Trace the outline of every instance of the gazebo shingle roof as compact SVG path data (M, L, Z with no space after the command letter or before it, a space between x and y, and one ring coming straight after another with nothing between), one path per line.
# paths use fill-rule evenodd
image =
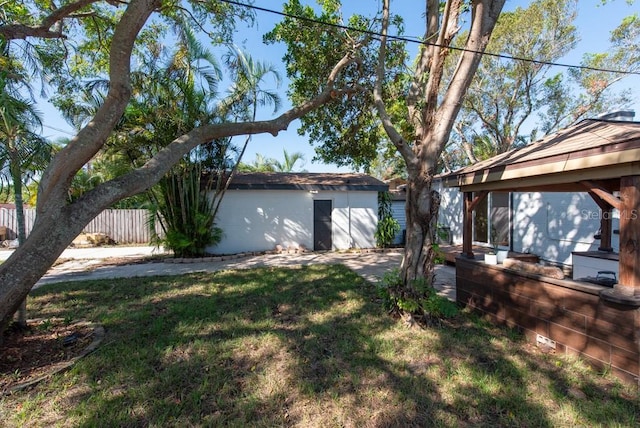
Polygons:
M447 186L451 187L484 188L493 190L523 188L532 186L567 185L583 179L607 180L625 175L640 175L640 122L615 121L587 119L524 147L507 152L458 170L441 177Z

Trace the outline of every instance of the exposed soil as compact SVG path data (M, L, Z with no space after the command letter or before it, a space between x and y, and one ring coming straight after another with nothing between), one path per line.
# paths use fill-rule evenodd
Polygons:
M73 361L86 352L88 347L96 340L95 326L86 322L72 322L60 319L49 319L45 320L30 320L25 330L13 325L5 331L0 346L0 395L9 393L23 386L28 386L69 366ZM123 258L102 259L94 267L148 262L153 261L146 257L134 258ZM68 261L60 258L55 265L59 266Z
M124 257L111 257L103 259L76 259L60 258L53 264L53 268L61 269L68 263L73 263L86 262L91 264L87 267L87 269L94 269L98 267L123 265L147 263L157 263L162 262L170 256L128 256Z
M94 340L95 327L88 322L69 323L59 319L50 320L35 320L29 321L26 328L22 329L14 325L5 331L3 337L3 343L0 348L0 392L7 393L23 385L27 385L46 377L70 365L76 358L84 353L86 349Z

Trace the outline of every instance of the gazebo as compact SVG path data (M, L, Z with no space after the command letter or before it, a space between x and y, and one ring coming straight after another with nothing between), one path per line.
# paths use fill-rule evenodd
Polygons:
M463 248L456 261L458 301L488 314L495 320L520 327L527 335L542 345L563 352L580 354L598 366L610 367L622 377L638 380L640 376L640 259L640 122L597 119L587 119L522 148L513 150L456 171L442 177L444 186L460 188L463 193ZM510 268L486 265L474 257L472 244L473 210L490 192L588 192L600 209L601 242L597 252L589 255L618 261L619 274L616 285L611 287L571 280L545 277L543 270ZM613 208L619 211L620 251L614 254L611 245Z

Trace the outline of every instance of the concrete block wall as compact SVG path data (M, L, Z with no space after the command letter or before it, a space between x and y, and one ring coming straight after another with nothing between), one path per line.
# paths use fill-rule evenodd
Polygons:
M521 329L530 341L539 342L540 336L554 342L556 352L578 355L599 369L610 368L619 378L638 384L640 377L640 308L602 301L599 294L604 287L567 280L560 280L510 270L500 266L485 265L482 261L457 258L456 263L457 298L458 302L484 314L497 323Z

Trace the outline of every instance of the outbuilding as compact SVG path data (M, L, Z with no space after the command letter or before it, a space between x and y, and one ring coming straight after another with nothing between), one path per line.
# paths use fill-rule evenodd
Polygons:
M303 249L317 251L375 247L376 241L374 236L378 220L378 193L389 190L386 184L368 175L353 173L289 173L266 172L262 173L239 173L234 176L225 195L215 224L223 230L223 240L214 248L209 249L211 253L222 254L268 251L278 248L289 249Z

